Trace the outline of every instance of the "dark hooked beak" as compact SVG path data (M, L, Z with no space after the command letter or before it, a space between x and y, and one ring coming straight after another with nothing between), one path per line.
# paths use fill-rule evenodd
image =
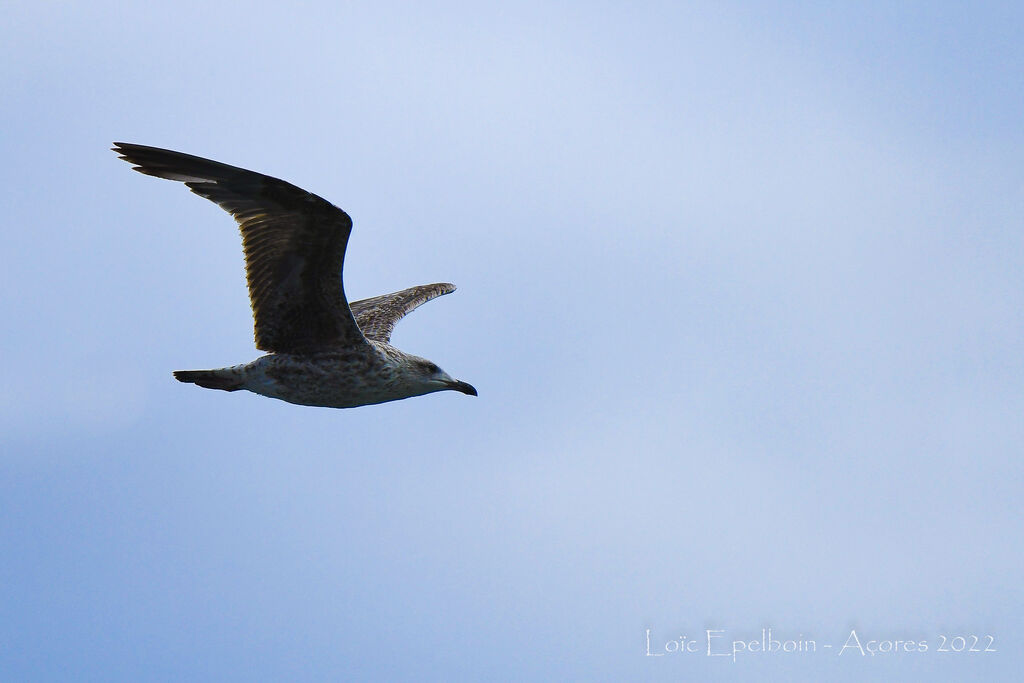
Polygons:
M459 381L453 381L448 384L449 389L455 390L468 395L477 396L478 394L476 389L471 385L465 382Z

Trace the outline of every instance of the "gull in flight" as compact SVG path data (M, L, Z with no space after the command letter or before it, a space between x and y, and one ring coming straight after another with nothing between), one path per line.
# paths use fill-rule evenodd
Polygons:
M219 369L174 371L176 380L225 391L245 390L300 405L346 408L392 401L447 390L477 396L474 386L454 379L429 360L400 351L389 343L393 328L403 317L431 299L455 291L454 285L445 283L423 285L350 303L346 299L342 282L343 261L353 221L344 211L315 195L279 179L188 154L142 145L115 142L113 149L139 173L184 183L194 193L214 202L235 217L242 235L249 293L254 319L256 347L268 353L249 363Z

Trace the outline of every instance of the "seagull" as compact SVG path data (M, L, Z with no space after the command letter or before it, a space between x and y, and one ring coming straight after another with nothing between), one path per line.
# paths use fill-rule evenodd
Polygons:
M256 348L268 353L249 363L216 369L174 371L176 380L206 388L228 391L245 390L298 405L346 408L382 403L447 390L477 396L474 386L454 379L429 360L403 352L390 344L391 333L398 321L424 303L455 290L455 285L444 283L428 284L349 303L343 289L342 268L353 221L344 211L320 197L280 179L192 155L149 146L117 142L112 149L142 174L182 182L194 193L217 204L237 220L243 240L249 296L253 313Z

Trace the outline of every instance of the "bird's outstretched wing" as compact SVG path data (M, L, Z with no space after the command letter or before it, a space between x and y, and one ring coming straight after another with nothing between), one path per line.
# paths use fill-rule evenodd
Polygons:
M256 348L271 352L301 353L333 346L366 343L345 298L342 282L343 260L353 221L345 212L325 200L282 180L202 158L164 149L126 143L115 143L113 150L143 174L184 182L194 193L212 201L233 215L240 227L245 255L248 285L255 325Z
M435 298L455 291L456 287L448 282L417 286L396 292L357 301L350 304L351 310L359 326L366 338L387 343L397 322L421 305Z

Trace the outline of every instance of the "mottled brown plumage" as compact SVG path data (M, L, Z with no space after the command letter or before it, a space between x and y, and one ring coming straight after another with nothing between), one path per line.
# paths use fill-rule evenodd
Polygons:
M397 399L448 389L477 395L471 385L451 379L431 362L399 351L389 344L392 329L400 319L425 302L455 290L454 285L443 283L420 286L348 304L343 290L342 271L352 221L344 211L325 200L280 179L203 158L165 149L117 142L113 149L139 173L182 182L198 195L214 202L235 217L242 235L256 346L270 354L248 364L215 370L175 372L178 380L230 391L245 389L298 404L348 407Z
M367 338L388 343L394 327L400 319L421 305L436 297L451 293L456 287L448 282L428 285L421 285L397 292L358 301L349 305L361 331Z

